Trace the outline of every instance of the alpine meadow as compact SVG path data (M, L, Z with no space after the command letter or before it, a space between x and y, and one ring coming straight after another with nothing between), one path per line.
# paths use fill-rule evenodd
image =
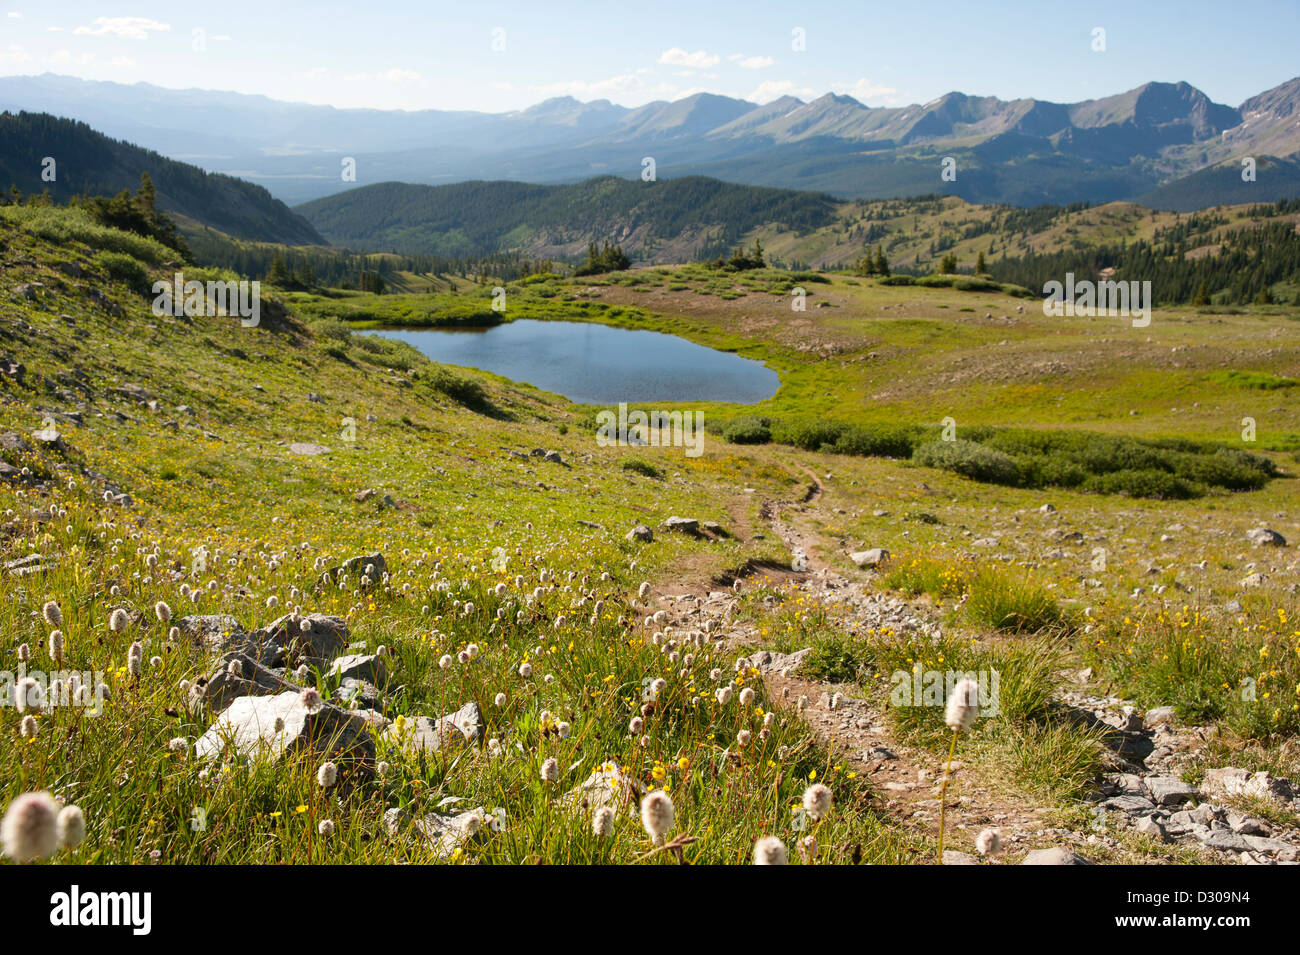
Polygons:
M1281 884L1246 867L1300 865L1300 77L1294 76L1300 9L1279 0L1234 13L1200 0L1053 11L1036 4L760 5L423 4L384 0L363 11L138 2L113 12L79 1L7 11L0 43L0 866L20 892L12 929L182 938L196 892L224 899L217 866L237 866L248 896L283 893L283 865L901 866L887 920L927 914L947 866L1131 866L1070 893L1019 879L1031 926L1248 928L1288 923ZM309 894L290 908L224 900L242 926L322 918ZM1006 886L991 872L960 883L983 906L999 905ZM391 890L398 909L428 892L415 884Z

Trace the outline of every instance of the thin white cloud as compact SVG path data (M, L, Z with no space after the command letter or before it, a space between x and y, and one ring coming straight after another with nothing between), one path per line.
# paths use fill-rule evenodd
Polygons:
M806 87L801 87L790 81L773 81L761 82L746 98L751 101L763 104L788 95L803 98L814 96L816 91Z
M17 44L11 44L6 50L0 50L0 64L18 64L27 62L31 60L31 56L26 52L24 48Z
M135 69L138 65L137 61L130 57L114 57L108 64L111 68L120 69Z
M640 104L655 99L674 99L679 97L679 88L673 84L664 82L652 82L645 73L638 71L594 81L575 80L547 84L533 87L534 92L546 98L566 95L581 99L616 99L620 102Z
M11 11L7 13L7 17L11 19L22 19L24 15L20 12L15 11Z
M83 53L79 55L74 55L70 50L62 49L55 52L48 57L49 63L56 66L67 66L75 64L84 65L88 65L93 61L95 57L93 53Z
M877 100L891 105L898 102L898 91L894 88L876 83L866 78L861 78L853 83L831 83L831 90L836 93L850 96L862 103L867 104L869 100Z
M360 82L377 81L397 84L421 80L421 75L415 71L397 68L393 68L376 74L361 73L345 75L343 79L350 82Z
M695 69L705 69L716 65L720 60L720 56L701 50L692 53L679 48L674 47L663 52L660 56L658 62L667 65L687 67Z
M775 64L775 60L770 57L762 56L751 56L747 57L741 54L733 54L728 58L738 66L744 69L762 69L770 67Z
M139 17L97 17L93 26L78 26L73 33L79 35L91 35L112 36L122 38L144 40L153 32L167 32L171 30L171 26L149 18Z

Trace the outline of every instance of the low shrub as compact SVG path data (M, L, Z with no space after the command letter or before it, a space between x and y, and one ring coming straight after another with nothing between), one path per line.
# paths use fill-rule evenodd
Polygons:
M917 464L939 468L961 474L978 481L1008 485L1019 485L1023 479L1022 472L1015 459L1000 451L963 439L958 439L951 441L935 441L920 445L912 455L912 460Z
M722 436L727 442L737 444L764 444L770 442L772 435L768 420L752 416L744 416L730 420L723 429Z

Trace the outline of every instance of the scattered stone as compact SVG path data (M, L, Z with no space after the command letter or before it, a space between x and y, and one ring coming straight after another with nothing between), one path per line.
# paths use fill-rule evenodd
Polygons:
M849 556L856 566L863 568L874 568L890 558L890 552L884 548L873 548L866 550L850 553Z
M945 849L943 853L942 863L945 865L979 865L978 859L972 854L956 850L949 849Z
M1023 865L1093 865L1091 862L1071 851L1060 847L1054 847L1030 851L1021 863Z
M610 805L617 811L638 804L642 789L636 780L623 774L615 760L608 760L579 784L562 797L562 804L570 808L582 810L589 814L599 808Z
M352 654L339 657L334 660L326 676L327 681L336 678L341 680L366 681L379 687L387 683L387 673L383 658L377 655Z
M662 525L665 530L676 531L688 534L694 534L698 533L699 523L697 519L671 516L664 521Z
M215 758L228 750L241 757L250 758L267 755L277 759L307 753L315 755L335 754L372 761L376 752L366 718L326 703L313 713L303 704L300 691L286 691L272 696L244 696L234 699L195 745L195 756L200 759ZM282 721L282 729L276 730L277 721Z
M1286 540L1281 534L1266 527L1257 527L1247 531L1246 536L1254 546L1273 546L1282 547L1286 546Z
M193 706L205 705L213 711L223 711L239 697L267 696L287 691L301 692L303 688L286 679L283 670L273 670L264 666L254 658L238 651L231 651L219 657L209 675L198 680L190 691L190 701ZM238 674L231 674L231 663L238 663Z
M1125 793L1105 800L1101 804L1102 808L1112 810L1136 814L1141 813L1148 813L1155 809L1155 804L1150 799L1138 794Z
M754 653L748 657L753 666L763 671L773 672L783 676L788 676L795 672L812 649L810 647L788 654L777 653L765 650Z
M1199 790L1194 786L1187 784L1177 777L1173 776L1154 776L1144 779L1144 786L1157 806L1177 806L1185 802L1199 797Z
M486 811L481 808L454 815L430 813L413 820L408 813L398 807L385 812L384 821L387 834L391 838L413 833L426 840L440 859L449 859L459 849L481 835L488 824Z
M1246 837L1237 834L1227 829L1207 829L1194 832L1195 837L1204 845L1211 848L1239 853L1247 851L1252 848Z
M1153 816L1147 815L1138 820L1135 827L1137 832L1148 836L1160 842L1169 842L1169 837L1163 824Z
M331 453L331 449L326 446L309 442L295 442L290 444L288 448L291 453L300 455L311 456L317 456Z
M446 743L460 739L472 740L478 737L482 724L478 706L470 701L457 711L437 719L421 716L414 719L400 719L394 722L385 733L385 739L415 752L438 752Z
M644 524L638 524L631 529L626 535L626 539L650 543L653 539L653 530Z
M302 663L321 668L346 648L350 631L345 621L338 616L313 613L303 616L295 623L292 614L284 615L266 627L249 635L258 658L270 661L270 666ZM303 629L303 623L309 624L309 629Z
M1176 716L1175 708L1171 706L1163 706L1150 709L1145 713L1145 722L1147 726L1153 727L1165 723L1172 723Z
M1263 771L1252 774L1241 768L1226 767L1207 770L1201 787L1203 792L1212 797L1252 797L1268 799L1277 802L1288 803L1295 798L1294 788L1289 780L1275 777Z

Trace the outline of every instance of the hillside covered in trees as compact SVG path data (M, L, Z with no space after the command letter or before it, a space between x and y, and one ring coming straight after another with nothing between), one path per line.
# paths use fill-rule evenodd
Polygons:
M506 181L462 183L444 186L380 183L295 207L331 242L363 250L458 256L522 249L532 254L576 258L585 255L589 242L617 242L635 262L661 242L680 241L693 258L708 258L729 252L750 230L773 223L798 234L830 224L838 203L828 195L738 185L700 177L644 182L608 176L570 185L548 186Z
M263 188L231 176L214 173L102 135L85 124L44 113L0 113L0 189L15 187L24 194L48 193L55 201L67 201L78 196L111 196L136 187L145 173L152 179L160 211L177 214L240 238L300 245L325 244L313 227Z

